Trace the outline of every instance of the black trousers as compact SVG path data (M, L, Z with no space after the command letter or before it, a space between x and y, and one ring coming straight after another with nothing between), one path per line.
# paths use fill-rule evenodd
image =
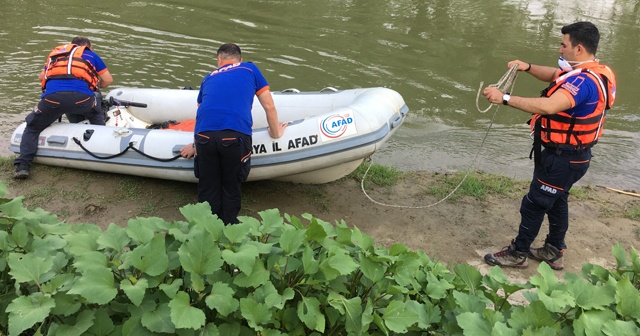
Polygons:
M64 114L71 115L76 115L86 117L92 124L105 125L103 113L99 113L94 109L95 99L94 95L88 95L76 92L59 92L47 95L40 101L35 109L25 119L27 124L20 142L20 155L14 160L14 164L24 163L30 164L33 160L37 152L40 133L58 119Z
M520 211L521 215L521 221L515 243L517 250L527 252L538 234L546 213L549 221L549 232L546 238L545 242L561 250L566 249L565 236L569 226L568 215L568 201L569 191L575 182L584 176L588 170L591 158L591 149L586 149L580 152L572 153L566 152L562 153L549 149L544 149L541 154L541 164L534 172L529 191L522 199Z
M195 134L195 141L197 156L194 168L196 175L199 179L198 186L198 202L208 202L212 209L212 213L216 215L226 224L233 224L238 223L237 217L241 208L241 182L245 182L250 171L250 161L252 145L252 136L230 130L212 131Z

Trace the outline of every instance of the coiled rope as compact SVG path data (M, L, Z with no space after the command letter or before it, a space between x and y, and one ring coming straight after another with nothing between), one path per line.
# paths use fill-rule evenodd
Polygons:
M500 106L499 104L492 104L484 110L480 109L479 104L479 97L483 88L484 82L481 82L476 97L476 107L480 113L486 113L491 109L492 105L496 105L496 108L492 117L489 125L485 133L478 150L475 155L464 176L462 179L450 193L440 200L431 204L419 206L413 206L389 204L377 201L368 195L364 187L364 182L371 167L373 165L371 157L368 157L369 164L361 180L361 189L365 196L373 203L383 206L399 208L416 209L422 209L435 206L443 202L449 198L459 189L471 172L475 170L477 163L477 159L480 153L480 149L483 148ZM495 87L504 92L513 92L518 70L518 65L516 64L509 69L500 79L497 83L489 85L489 87Z

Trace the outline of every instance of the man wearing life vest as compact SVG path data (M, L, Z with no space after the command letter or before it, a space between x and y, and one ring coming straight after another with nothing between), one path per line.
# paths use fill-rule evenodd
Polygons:
M566 248L565 237L568 227L568 202L569 190L587 171L591 157L591 149L597 142L602 133L607 110L612 106L615 100L616 86L615 76L609 67L600 64L595 56L599 41L599 32L596 26L589 22L578 22L562 27L561 31L563 35L559 50L559 68L536 65L517 60L508 63L508 68L518 65L518 70L527 72L540 80L551 83L539 98L529 98L510 95L493 87L484 88L484 96L490 103L507 105L533 115L530 124L534 139L535 169L529 192L523 197L520 209L521 221L517 237L501 251L485 255L484 260L491 265L521 268L527 267L527 258L545 262L557 270L564 269L563 254ZM541 248L530 248L539 232L546 213L549 221L549 232Z
M113 79L102 59L92 51L92 45L88 38L78 35L71 43L56 47L49 55L44 68L39 75L42 85L43 92L40 101L35 109L25 119L27 124L20 142L20 155L14 160L15 170L15 178L23 179L28 178L31 163L34 158L38 148L38 139L41 132L65 113L70 122L77 122L86 119L92 124L104 125L105 121L102 113L96 103L94 92L100 88L104 88L111 84Z

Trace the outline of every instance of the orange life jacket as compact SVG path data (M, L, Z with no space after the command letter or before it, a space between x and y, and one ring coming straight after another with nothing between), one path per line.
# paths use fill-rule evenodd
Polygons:
M44 91L46 83L49 79L82 79L87 83L92 91L97 90L99 76L94 66L89 62L81 57L86 47L73 44L67 44L56 47L49 55L45 70L44 77L41 84Z
M594 80L599 92L599 100L593 112L583 117L573 117L564 111L553 115L544 116L535 114L530 123L531 129L534 135L534 140L540 141L544 146L562 149L582 149L594 146L602 133L607 110L611 108L615 102L616 84L615 76L608 66L597 64L592 66L577 69L567 72L561 72L559 77L546 89L542 91L542 97L549 97L555 92L572 76L583 73Z

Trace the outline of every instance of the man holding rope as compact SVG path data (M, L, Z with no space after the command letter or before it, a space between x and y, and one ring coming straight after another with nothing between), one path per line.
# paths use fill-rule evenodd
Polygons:
M527 258L546 262L555 270L564 269L563 254L566 248L565 237L568 227L568 198L571 187L587 172L591 156L591 147L595 145L602 133L606 112L614 104L616 88L615 76L609 67L600 64L595 57L600 35L596 26L589 22L577 22L561 28L563 35L559 50L559 68L536 65L517 60L508 63L509 68L517 65L518 70L528 72L539 80L552 83L542 93L541 97L533 98L513 96L494 87L486 87L482 93L490 103L507 105L531 114L530 126L534 139L532 152L535 162L534 172L529 191L523 198L520 209L521 220L517 237L501 251L485 255L484 260L491 265L521 268L528 267ZM530 248L540 230L546 213L549 221L549 232L541 248Z

